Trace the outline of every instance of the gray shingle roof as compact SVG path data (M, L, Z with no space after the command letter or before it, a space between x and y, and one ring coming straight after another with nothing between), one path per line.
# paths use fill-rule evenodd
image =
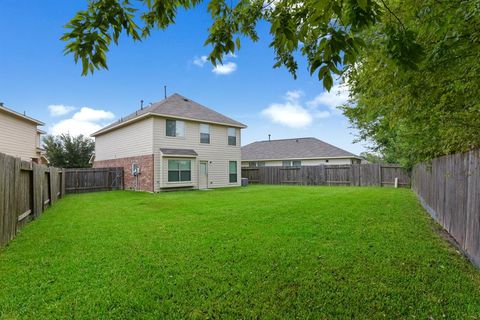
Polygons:
M343 157L350 158L354 157L359 158L356 155L327 143L316 138L310 137L306 138L284 139L280 140L262 141L255 142L242 147L242 160L271 160L294 159L324 158L338 158Z
M149 114L165 116L175 118L179 118L190 119L196 121L201 121L217 123L234 126L235 127L246 127L245 125L219 113L196 102L175 93L167 98L135 112L111 124L92 134L92 136L100 134L124 123L127 121Z
M198 154L192 149L185 149L167 148L160 148L160 151L165 155L169 155L188 156L198 156Z

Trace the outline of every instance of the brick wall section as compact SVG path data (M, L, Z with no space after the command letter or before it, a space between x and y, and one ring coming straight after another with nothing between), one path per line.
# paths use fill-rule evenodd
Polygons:
M115 167L124 167L124 182L125 190L138 190L152 192L154 191L154 158L153 153L152 155L148 155L132 157L112 159L107 160L95 161L93 165L94 168ZM131 169L133 162L139 165L141 173L138 177L138 184L136 187L137 178L131 174Z

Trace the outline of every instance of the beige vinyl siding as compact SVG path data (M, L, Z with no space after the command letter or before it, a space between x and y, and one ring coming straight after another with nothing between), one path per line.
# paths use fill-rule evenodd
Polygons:
M97 161L145 155L149 155L153 154L153 129L154 119L150 117L117 129L95 137L95 160Z
M315 165L325 164L332 165L339 165L350 164L352 163L352 159L348 158L346 159L328 159L328 163L323 159L310 159L302 160L302 165L308 166Z
M155 165L155 191L159 191L161 188L181 186L181 183L168 183L168 166L167 157L163 157L159 148L169 148L192 149L196 151L199 156L192 160L192 183L186 184L198 188L198 179L199 161L208 161L208 187L213 188L240 185L241 143L241 136L240 129L236 127L237 139L237 146L232 146L228 145L227 126L210 124L210 144L206 144L200 143L200 122L185 121L185 137L170 137L166 136L166 118L155 117L153 126ZM229 161L237 161L238 182L233 184L229 183Z
M32 158L36 158L38 157L36 149L37 145L37 124L19 118L11 115L5 112L0 111L0 152L25 159L30 161Z

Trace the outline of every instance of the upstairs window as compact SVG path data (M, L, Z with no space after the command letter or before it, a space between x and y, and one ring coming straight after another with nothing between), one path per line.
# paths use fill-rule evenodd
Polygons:
M189 160L168 160L168 182L190 182L191 180L191 161Z
M234 128L229 128L227 129L228 137L228 145L235 146L236 146L236 129Z
M286 160L282 162L283 166L286 167L300 167L301 165L301 160Z
M210 126L207 124L200 124L200 143L207 144L211 143L210 142Z
M185 125L184 121L174 120L167 119L166 122L166 136L175 137L184 137L185 135Z
M236 183L237 181L237 162L235 161L230 161L229 164L229 182L232 183Z

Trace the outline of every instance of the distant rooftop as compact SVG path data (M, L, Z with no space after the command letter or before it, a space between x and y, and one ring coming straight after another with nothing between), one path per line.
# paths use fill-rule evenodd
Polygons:
M300 138L272 140L258 141L242 147L242 160L246 161L253 160L272 160L295 159L329 158L359 158L358 156L345 150L339 148L316 138L310 137Z
M127 122L142 118L148 115L155 115L176 118L202 122L222 124L236 127L245 128L245 125L187 98L175 93L167 98L137 111L111 124L92 134L94 136L107 132L117 127L123 126Z

